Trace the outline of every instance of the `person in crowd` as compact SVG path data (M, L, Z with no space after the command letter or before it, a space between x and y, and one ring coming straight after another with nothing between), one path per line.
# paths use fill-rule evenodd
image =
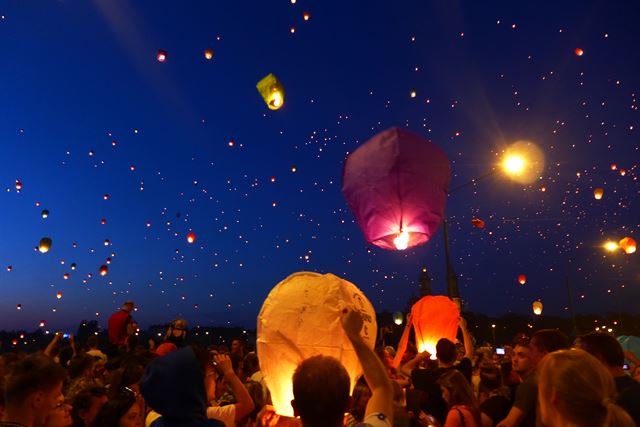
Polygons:
M137 326L131 314L135 307L134 301L125 301L120 310L111 315L108 320L108 334L109 342L114 346L121 348L127 347L127 339L136 332Z
M640 384L628 375L623 369L624 361L624 352L622 347L615 337L610 334L603 332L593 332L579 337L579 347L594 356L609 372L613 377L617 393L616 403L626 410L637 425L640 425Z
M95 361L94 357L85 353L80 353L71 359L67 367L69 378L72 382L79 379L84 378L92 378L94 373L94 369L93 371Z
M99 340L97 336L93 335L88 337L86 344L89 349L85 352L91 356L96 357L100 359L106 363L107 361L107 355L101 351L98 347Z
M319 355L307 359L300 363L293 375L293 392L294 398L291 402L295 415L300 417L303 427L342 427L344 413L348 410L349 402L350 380L345 368L340 362L332 357ZM367 404L363 422L373 427L390 427L393 423L393 386L380 360L359 335L364 323L361 314L352 308L343 310L341 318L342 326L357 355L363 369L365 379L371 390L371 397Z
M248 400L246 407L232 407L227 410L232 413L231 423L235 423L235 417L239 415L238 420L249 414L253 409L253 403L250 396L240 381L234 373L228 356L218 354L212 361L212 355L207 350L192 346L188 346L157 358L149 364L140 383L140 389L147 403L153 410L147 417L146 426L163 427L187 425L191 427L200 426L225 426L225 422L214 419L208 419L208 395L215 393L216 381L218 375L233 377L231 382L235 385L239 384L242 390L238 389L238 399L243 399L243 403ZM246 397L241 391L246 392Z
M465 357L456 364L457 358L457 352L455 344L451 341L445 338L440 339L436 345L436 356L438 364L437 368L417 369L412 369L411 376L415 388L421 390L427 394L427 404L423 409L424 412L436 418L439 423L444 424L447 414L447 405L442 395L441 389L437 382L441 375L453 369L460 371L470 384L471 383L472 369L470 358L474 355L471 337L468 332L466 322L462 317L459 322L459 326L462 333L465 346ZM421 356L428 359L428 354Z
M513 370L521 376L522 382L516 390L514 403L506 418L499 423L497 427L514 427L518 426L531 427L536 426L538 388L536 370L539 363L545 355L554 351L569 348L570 342L567 336L558 330L544 329L536 332L528 343L524 340L517 344L512 360Z
M230 403L223 406L217 405L212 405L207 408L207 417L210 419L215 419L223 421L226 427L234 427L235 424L247 416L254 410L255 406L254 401L234 369L230 356L226 355L213 355L213 360L216 364L216 368L211 371L210 375L205 377L205 385L209 402L214 402L216 395L216 391L220 388L228 386L233 396L234 403Z
M6 376L4 385L5 393L5 409L0 423L1 427L20 425L26 427L42 426L47 418L60 402L62 395L63 382L66 377L66 371L58 364L47 356L36 354L14 363Z
M489 362L485 362L480 366L479 371L480 382L479 385L479 393L480 411L491 419L491 426L495 425L507 416L511 407L510 393L510 389L503 384L502 370L500 366Z
M71 401L72 406L71 415L73 422L73 427L92 427L96 417L101 408L108 400L106 389L102 387L96 387L90 386L78 391Z
M352 427L363 421L365 414L366 407L371 396L371 391L365 381L359 381L354 388L351 401L351 406L347 414L345 422L346 427Z
M184 319L176 319L169 324L163 342L155 350L156 354L161 356L184 346L186 343L188 328L188 322Z
M443 398L448 406L448 410L444 427L487 427L491 425L489 417L481 413L478 402L469 383L460 371L453 369L446 372L437 380L441 388Z
M144 415L137 398L136 394L130 390L124 390L119 395L108 400L100 409L94 420L92 427L142 427L144 424L143 419Z
M254 409L246 416L235 424L239 427L256 427L257 423L257 417L260 412L264 407L266 403L265 396L262 385L258 382L249 380L244 384L248 392L251 397L254 404Z
M242 338L237 337L232 340L231 345L231 354L233 354L238 355L241 359L242 357L243 359L246 354L246 343L244 339Z
M73 423L71 415L71 405L67 402L65 400L64 396L61 394L58 398L56 404L46 417L43 424L35 424L36 427L71 427Z
M615 402L615 385L611 375L597 359L579 348L550 353L540 362L538 398L540 403L541 421L547 427L577 426L584 427L631 427L635 424L629 415L619 406Z

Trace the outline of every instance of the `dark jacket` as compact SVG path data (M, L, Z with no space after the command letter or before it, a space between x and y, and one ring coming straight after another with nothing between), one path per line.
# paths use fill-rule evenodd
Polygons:
M184 427L209 426L213 427L224 426L219 420L207 420L206 414L207 402L203 373L192 347L185 347L153 360L148 366L140 383L140 389L148 406L163 416L152 423L152 427L170 427L177 426Z

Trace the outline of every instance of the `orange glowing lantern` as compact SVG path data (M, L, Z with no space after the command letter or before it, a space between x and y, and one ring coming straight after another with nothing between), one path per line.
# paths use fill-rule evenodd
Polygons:
M624 250L626 254L632 254L636 252L637 247L636 242L633 238L629 237L625 237L619 241L619 247L623 249Z
M398 366L406 350L411 327L413 327L415 333L416 343L419 352L427 351L431 354L431 358L435 359L437 342L443 337L455 343L456 338L460 313L457 305L449 298L445 296L425 296L418 301L412 306L403 335L398 346L398 350L393 362L394 366Z
M41 215L42 218L44 219L48 218L49 215L49 211L45 209L46 210L42 210Z
M108 267L106 265L102 265L99 270L99 274L102 276L103 276L107 275L108 271Z
M187 242L190 243L194 243L196 239L196 237L195 233L191 232L187 234Z
M110 241L109 239L105 239L104 242L104 246L108 246L110 245Z
M21 310L22 308L22 304L17 304L16 307L17 310Z
M577 56L583 56L584 52L583 49L579 48L576 48L574 51Z
M524 285L526 282L526 276L523 274L522 274L518 276L518 282L522 285Z
M22 189L22 182L20 180L16 180L15 183L15 187L17 191L18 189L18 191Z
M604 192L604 189L602 188L595 188L594 191L594 198L597 200L601 200L603 196Z
M40 241L38 248L38 250L42 253L47 253L50 249L52 244L52 240L51 239L47 237L43 237Z
M207 49L204 51L204 55L205 59L210 60L213 58L214 54L213 50L209 49Z
M58 291L56 295L57 300L58 299L61 299L62 297L62 292Z
M542 302L539 300L535 301L534 301L532 305L533 311L535 315L540 315L542 314L543 306Z
M618 170L617 169L617 165L615 164L611 164L611 166L610 167L612 171Z
M343 308L352 307L360 312L364 323L361 336L371 349L375 345L377 327L376 316L372 305L366 297L355 285L332 274L323 275L311 272L300 272L291 275L274 287L265 300L258 317L257 330L257 350L264 379L271 393L273 404L277 413L282 415L293 416L293 410L290 403L293 397L292 384L292 377L296 368L303 360L316 355L332 356L339 360L345 368L351 380L351 390L363 371L354 350L341 325L341 313Z
M308 12L304 12L303 16L303 20L306 21L308 21L310 18L310 13Z
M45 320L41 320L39 323L39 327L41 328L45 327L46 323L46 321Z
M106 225L106 221L107 222L105 218L102 218L101 221L101 225Z
M477 218L473 218L471 221L472 225L476 228L481 229L485 228L485 222L481 219Z
M63 275L63 279L66 280L68 280L70 277L69 273L64 273Z
M157 61L162 63L165 62L168 56L168 52L164 50L160 49L159 49L156 56Z

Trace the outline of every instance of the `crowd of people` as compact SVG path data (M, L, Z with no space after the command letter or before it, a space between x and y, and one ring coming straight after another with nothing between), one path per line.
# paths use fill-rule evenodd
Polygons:
M420 352L410 343L401 355L391 345L371 350L360 336L364 321L357 309L345 308L341 315L342 326L365 372L353 389L346 370L336 358L320 355L301 361L292 378L294 419L278 415L270 404L270 394L260 369L258 355L248 350L242 338L234 339L230 347L189 344L188 323L179 318L169 324L162 343L149 342L147 346L131 345L137 326L131 316L135 304L129 300L108 321L108 342L100 343L95 335L83 343L70 342L68 358L61 346L60 334L56 334L46 348L35 354L4 353L0 358L0 386L3 398L0 402L0 426L45 427L173 427L219 426L386 427L426 427L629 426L640 425L640 389L637 355L624 351L614 336L603 332L593 332L579 337L573 342L561 331L550 329L538 330L530 338L520 334L498 354L492 347L475 345L463 318L459 323L462 340L457 344L443 337L437 342L435 354ZM632 365L625 370L625 357Z

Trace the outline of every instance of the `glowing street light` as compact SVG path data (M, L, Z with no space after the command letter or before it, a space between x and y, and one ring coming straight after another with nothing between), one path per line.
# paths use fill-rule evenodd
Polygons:
M526 166L526 162L525 158L521 155L517 154L508 154L505 158L502 164L504 171L509 175L520 175L524 171Z
M603 246L605 250L610 251L608 252L613 252L619 249L619 245L616 242L612 241L606 241Z

